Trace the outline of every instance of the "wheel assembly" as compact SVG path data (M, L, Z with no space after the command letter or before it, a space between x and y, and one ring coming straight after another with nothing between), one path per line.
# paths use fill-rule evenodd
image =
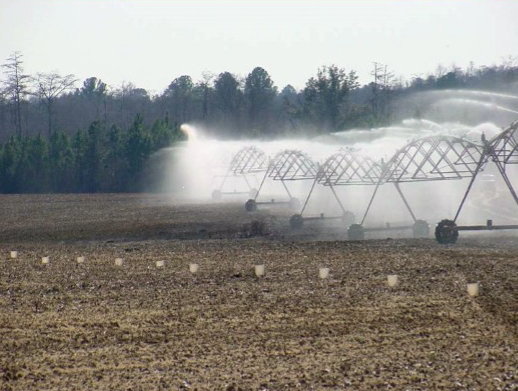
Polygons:
M363 240L365 235L364 227L360 224L353 224L348 228L348 232L347 232L349 241L350 240Z
M445 219L437 224L435 231L435 236L438 243L445 244L449 244L454 243L457 241L459 234L458 230L456 229L457 225L453 220Z
M245 210L249 212L256 211L257 209L257 205L255 200L253 199L249 199L245 204Z
M300 229L303 225L303 219L302 215L298 214L294 214L296 215L291 216L290 221L290 227L293 229Z
M413 235L414 238L428 238L430 234L430 227L426 220L418 219L420 220L416 220L412 227Z

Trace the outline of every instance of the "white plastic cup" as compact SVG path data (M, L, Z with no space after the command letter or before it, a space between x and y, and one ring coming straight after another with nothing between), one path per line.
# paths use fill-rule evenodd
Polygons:
M42 256L41 262L42 260L42 264L48 264L50 260L51 259L47 256L43 257Z
M10 257L13 259L17 258L18 254L18 252L16 251L10 251Z
M115 265L118 266L122 266L123 264L123 259L121 258L116 258L115 261Z
M319 268L319 277L322 279L326 279L328 278L330 269L326 267L322 268Z
M198 264L194 263L190 263L189 266L189 271L194 274L197 273L198 269Z
M80 264L84 263L85 258L83 257L85 256L81 256L77 257L77 263Z
M156 267L159 268L164 267L164 261L162 260L158 260L160 261L156 261Z
M388 285L389 287L393 287L397 286L399 282L398 279L398 275L388 275L387 278Z
M265 268L265 266L263 265L255 265L254 271L255 269L255 274L257 277L261 277L264 276Z
M479 292L479 284L478 282L476 283L468 283L467 286L467 291L469 295L469 296L473 297L478 296Z

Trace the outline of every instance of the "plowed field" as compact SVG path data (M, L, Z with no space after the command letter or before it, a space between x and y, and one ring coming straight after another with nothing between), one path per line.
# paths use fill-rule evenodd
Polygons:
M515 233L462 236L456 245L441 246L432 239L397 239L344 241L344 230L316 224L296 233L288 231L289 211L273 209L246 215L242 203L175 205L156 195L56 195L52 196L1 196L0 201L0 380L2 390L368 390L518 390L518 237ZM466 291L467 282L480 282L480 295L471 298ZM398 274L400 283L393 288L387 285L388 274ZM265 275L257 278L253 272L255 264L265 264ZM318 270L323 266L331 268L329 279L319 279ZM189 273L190 262L200 265L197 274ZM115 266L115 258L123 258L123 266ZM11 250L18 250L18 258L10 259ZM42 264L42 256L49 256L49 264ZM78 265L78 255L86 259Z

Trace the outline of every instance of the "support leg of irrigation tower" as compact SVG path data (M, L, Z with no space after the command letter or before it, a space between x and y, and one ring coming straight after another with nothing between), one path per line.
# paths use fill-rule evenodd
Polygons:
M261 182L256 194L254 198L254 202L256 200L266 179L268 175L268 171L266 171Z
M316 184L317 184L318 180L318 178L316 178L313 183L309 193L305 201L301 211L300 214L301 215L302 215L308 203L309 199L311 196Z
M249 190L252 189L252 188L245 174L243 174L243 178L245 182L248 187Z
M376 186L374 190L368 205L363 217L361 221L360 225L363 225L366 218L370 209L374 199L381 184L381 180Z
M395 182L394 183L394 184L398 192L404 203L412 218L415 223L417 220L411 208L403 194L400 188L399 183Z
M220 186L219 190L222 191L224 185L227 179L228 178L231 171L231 169L229 169L223 178L222 182Z
M288 188L284 182L285 181L281 179L281 182L287 193L290 200L292 197L292 196Z
M484 152L481 156L479 161L475 170L468 186L457 211L453 220L454 224L456 222L459 215L467 198L469 193L470 193L472 186L477 176L485 162L487 156Z
M504 166L499 162L495 162L499 171L513 198L517 205L518 207L518 196L508 177Z
M343 214L347 213L342 203L337 195L335 190L333 186L331 185L330 184L330 188L341 209Z

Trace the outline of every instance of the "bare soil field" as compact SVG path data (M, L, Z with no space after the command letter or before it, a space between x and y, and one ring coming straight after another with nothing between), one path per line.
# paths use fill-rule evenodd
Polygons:
M247 215L241 203L175 205L158 195L58 195L0 196L0 390L235 390L518 390L518 237L515 233L462 236L455 245L441 246L432 239L382 239L346 242L344 229L315 224L294 233L288 230L289 211L272 209ZM466 291L467 282L480 282L480 295L471 298ZM387 285L388 274L398 274L400 283L393 288ZM253 272L255 264L265 264L265 275L257 278ZM330 278L320 279L318 273L320 266L330 267ZM189 272L189 263L199 264L198 273ZM115 266L115 258L123 258L123 266ZM16 259L9 258L12 250L19 251ZM49 256L49 264L42 264L42 256ZM77 256L84 256L84 263L76 263Z

